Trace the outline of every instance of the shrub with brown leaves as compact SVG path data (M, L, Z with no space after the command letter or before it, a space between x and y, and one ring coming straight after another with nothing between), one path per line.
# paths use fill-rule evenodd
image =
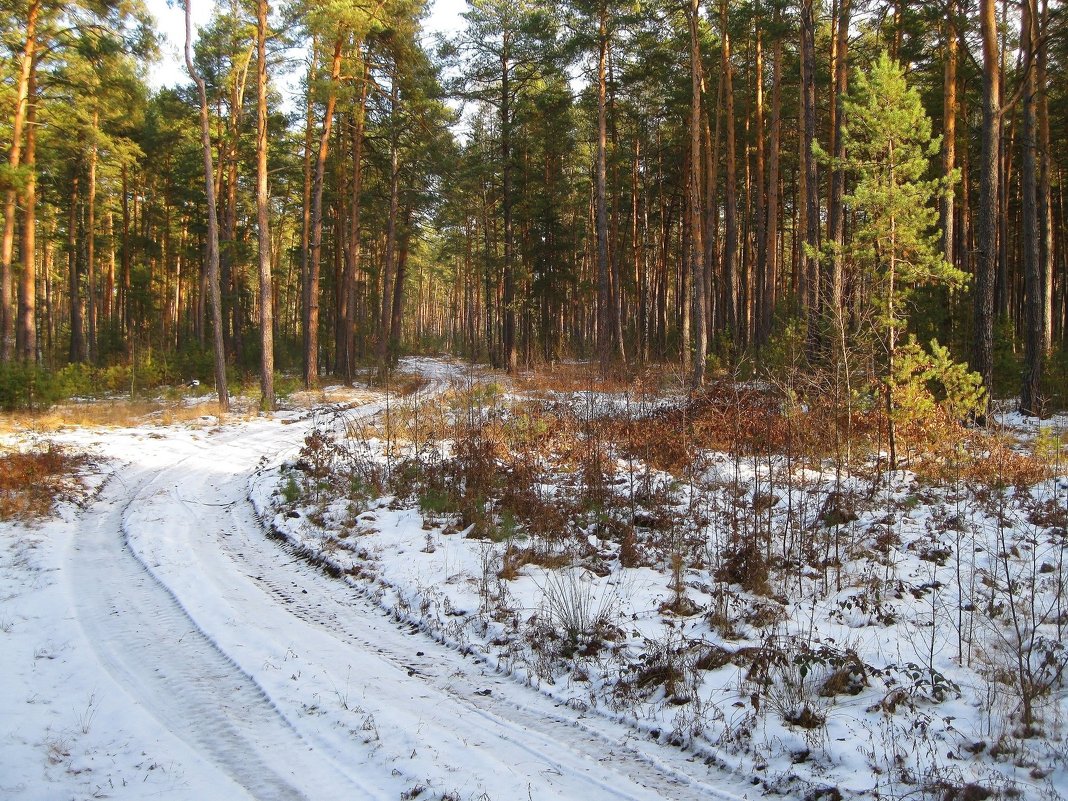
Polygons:
M12 451L0 454L0 520L41 518L50 514L58 502L77 499L83 488L79 473L89 459L83 454L76 454L50 441L45 445L24 451Z

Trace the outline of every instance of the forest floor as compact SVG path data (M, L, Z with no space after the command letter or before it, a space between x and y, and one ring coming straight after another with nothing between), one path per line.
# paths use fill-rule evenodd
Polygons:
M293 399L290 411L219 418L195 406L128 424L59 426L4 435L9 452L50 454L62 480L28 477L61 501L50 515L14 505L0 528L0 795L5 798L392 799L918 798L1068 797L1065 556L1068 551L1068 475L1063 456L1067 418L1033 424L1006 414L999 432L931 465L918 458L891 474L876 457L827 458L828 431L796 432L758 402L760 387L731 384L696 402L651 375L643 383L595 384L581 365L516 381L445 360L409 359L389 390L340 389ZM758 437L739 436L739 419L764 427Z

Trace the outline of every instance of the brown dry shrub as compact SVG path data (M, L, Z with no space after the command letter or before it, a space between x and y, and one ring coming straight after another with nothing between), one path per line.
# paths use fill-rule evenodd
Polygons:
M727 584L738 585L743 589L759 595L769 594L769 585L770 571L763 551L755 541L750 539L728 548L725 552L720 566L716 573L716 579Z
M85 454L76 454L50 441L45 446L26 451L16 451L0 454L0 520L40 518L51 513L56 503L65 500L76 500L83 489L78 472L89 462Z
M677 473L692 464L696 449L763 455L790 452L816 457L833 453L834 439L828 432L851 432L855 446L876 441L879 430L878 414L855 409L850 416L829 397L821 395L806 397L805 406L789 403L779 390L721 380L712 383L685 405L637 419L609 419L598 422L606 439L618 443L625 454L642 459L655 468Z
M1023 454L1013 450L1003 439L990 437L980 445L985 447L980 455L964 465L961 471L961 478L969 485L994 488L1013 487L1022 489L1034 486L1050 476L1050 467L1040 459L1028 454Z
M676 378L667 366L647 366L639 370L629 370L620 366L602 375L594 364L577 362L559 362L551 365L542 365L514 377L513 383L517 390L534 395L556 392L573 392L592 391L610 393L658 392L677 383Z
M502 566L498 574L499 578L503 580L515 580L524 566L533 565L552 570L562 569L571 563L571 556L564 553L553 553L543 549L529 547L523 548L508 547L502 558Z

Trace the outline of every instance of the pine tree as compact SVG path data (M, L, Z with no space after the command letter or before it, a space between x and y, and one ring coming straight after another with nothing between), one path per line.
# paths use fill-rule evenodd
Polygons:
M907 326L910 294L920 285L941 284L956 287L964 285L967 276L944 260L936 227L938 216L937 200L950 185L946 178L926 179L931 159L940 153L940 138L932 136L932 123L924 111L918 91L907 86L902 67L884 52L868 72L857 71L855 91L844 104L846 127L842 130L846 155L843 165L855 178L855 190L844 199L858 219L849 254L866 284L872 287L870 299L873 326L885 352L884 376L894 376L897 346ZM891 381L885 381L885 394L890 427L890 463L897 461Z

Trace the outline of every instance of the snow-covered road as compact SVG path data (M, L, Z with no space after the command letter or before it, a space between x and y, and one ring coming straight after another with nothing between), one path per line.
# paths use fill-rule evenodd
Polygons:
M649 742L624 725L565 707L391 620L362 592L313 568L266 535L247 498L250 482L261 467L292 454L315 421L310 415L289 414L204 429L181 427L95 432L95 449L120 465L94 504L76 519L58 570L74 610L82 648L74 647L82 674L102 673L122 691L108 692L109 721L127 721L175 762L165 791L154 783L152 797L212 799L396 799L402 797L476 799L697 799L741 797L718 788L717 774L692 755ZM22 781L13 797L54 798L46 787ZM140 798L136 787L123 794L111 779L113 795ZM369 414L379 406L374 401L347 414ZM49 780L75 785L52 772Z

